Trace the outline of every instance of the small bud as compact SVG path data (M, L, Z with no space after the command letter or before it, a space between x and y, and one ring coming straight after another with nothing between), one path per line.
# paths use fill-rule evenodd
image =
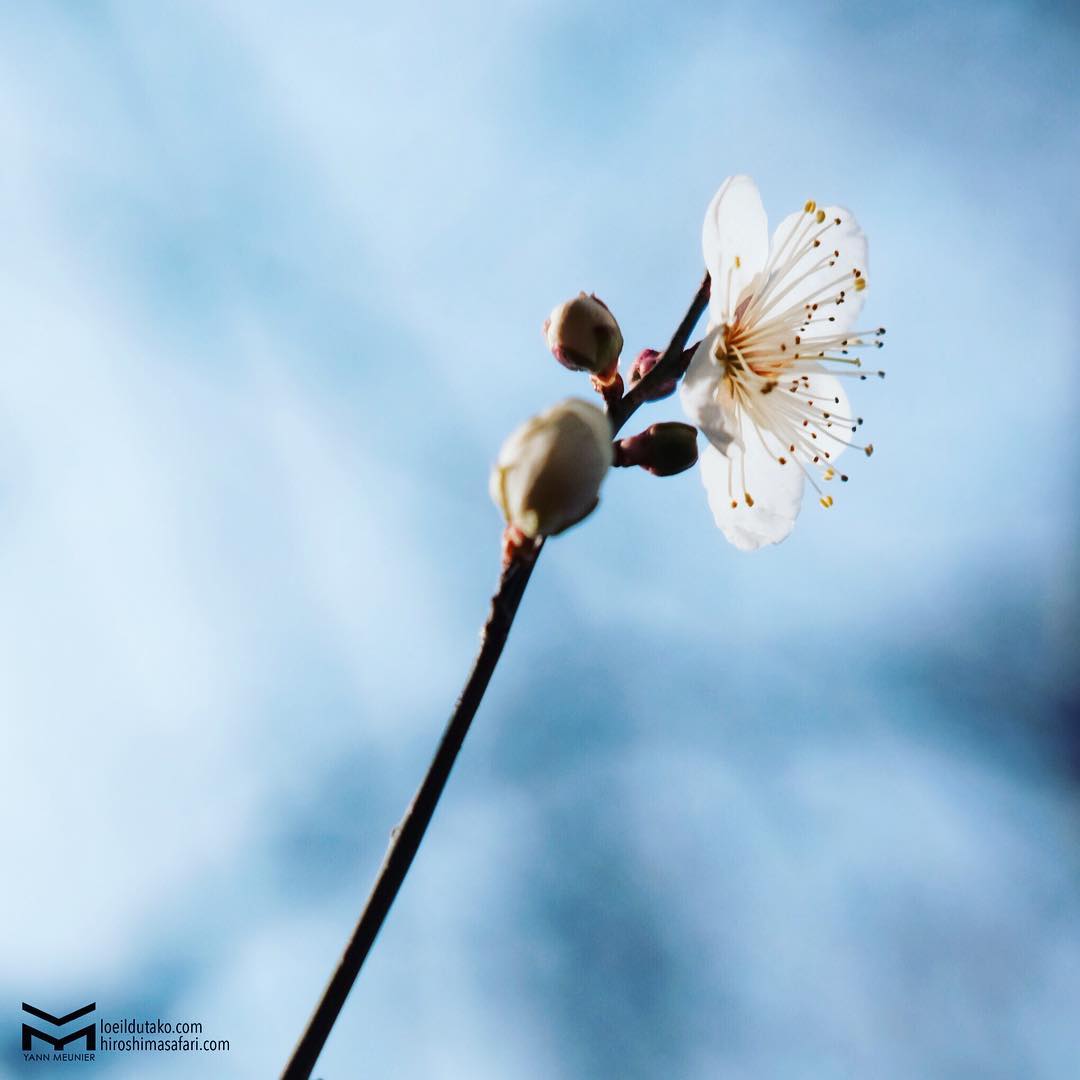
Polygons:
M652 349L643 349L631 366L629 374L629 383L632 388L654 369L660 358L660 353ZM670 378L658 382L649 390L646 400L655 401L668 397L676 390L678 378Z
M623 344L623 338L618 324L606 305L595 296L581 292L579 296L556 307L544 324L544 331L548 346L559 363L571 370L590 372L602 387L613 382Z
M638 466L657 476L669 476L678 474L692 467L698 459L697 444L697 429L691 425L675 422L664 422L654 424L644 431L634 436L622 439L616 445L616 466Z
M502 512L508 526L530 539L558 534L586 517L597 504L600 486L614 455L609 421L601 410L589 403L578 399L568 399L520 426L503 444L490 479L490 495Z

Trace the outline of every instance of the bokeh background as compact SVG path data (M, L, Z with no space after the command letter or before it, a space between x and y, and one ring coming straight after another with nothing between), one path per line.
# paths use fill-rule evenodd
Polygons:
M487 469L504 434L538 408L587 388L545 354L539 326L552 305L582 288L597 291L619 315L630 351L665 342L699 281L701 214L726 174L751 172L775 221L810 197L850 205L871 238L869 321L888 325L887 381L856 384L854 398L876 447L827 514L811 500L787 543L750 556L731 549L713 526L696 472L666 481L627 471L610 476L600 512L547 550L428 840L317 1070L325 1079L1074 1077L1080 1057L1080 868L1077 731L1077 405L1080 23L1070 3L587 4L533 0L481 3L53 2L5 3L0 39L0 690L4 888L0 892L0 1072L22 1075L19 1001L63 1012L96 998L100 1015L194 1019L233 1048L218 1057L112 1056L82 1068L112 1077L275 1076L322 987L467 670L497 570L500 521L486 494ZM676 418L675 400L637 419Z

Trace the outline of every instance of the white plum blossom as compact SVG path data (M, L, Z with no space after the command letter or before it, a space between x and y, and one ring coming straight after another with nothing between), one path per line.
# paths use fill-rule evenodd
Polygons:
M881 346L884 329L855 330L867 286L867 241L853 215L846 209L807 202L801 211L785 217L769 241L767 218L756 185L748 176L727 178L708 207L703 229L703 252L712 281L707 333L695 352L680 390L684 410L709 440L700 458L702 478L716 523L731 543L746 551L783 540L791 531L800 509L806 480L816 489L822 507L834 502L821 485L840 477L836 463L863 421L853 415L841 382L844 377L865 379L860 352ZM857 447L869 455L874 448L868 444Z

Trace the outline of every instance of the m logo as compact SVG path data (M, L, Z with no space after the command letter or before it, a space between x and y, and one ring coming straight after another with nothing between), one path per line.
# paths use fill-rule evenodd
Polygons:
M62 1051L68 1044L85 1037L85 1050L96 1051L96 1022L62 1036L50 1035L24 1022L22 1026L22 1051L32 1050L32 1041L35 1037L51 1045L54 1051ZM23 1002L22 1010L56 1028L62 1027L93 1012L96 1008L96 1001L63 1016L57 1017Z

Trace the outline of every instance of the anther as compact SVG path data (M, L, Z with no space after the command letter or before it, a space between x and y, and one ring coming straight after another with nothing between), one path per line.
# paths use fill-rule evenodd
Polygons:
M827 509L833 505L833 500L831 496L826 495L822 497L819 501L821 506Z
M811 199L806 202L804 206L804 213L813 213L816 208L816 202Z
M818 210L816 214L816 220L819 224L823 222L826 216L824 210Z
M752 508L755 502L749 492L744 492L744 498L747 506Z

